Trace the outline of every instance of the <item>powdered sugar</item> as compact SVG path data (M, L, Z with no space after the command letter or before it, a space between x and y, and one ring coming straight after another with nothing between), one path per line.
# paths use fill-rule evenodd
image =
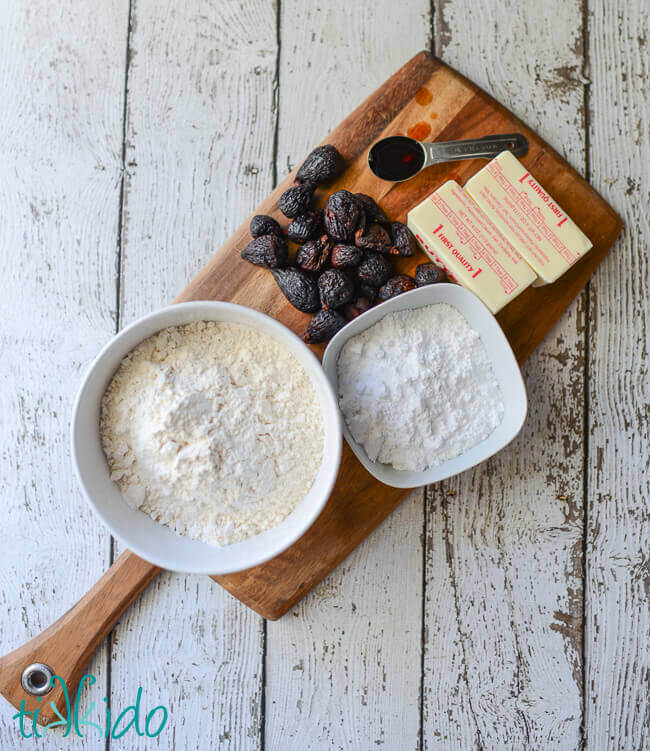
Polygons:
M167 328L140 344L123 361L107 389L102 402L101 428L103 445L112 474L127 502L178 532L209 543L223 545L247 538L281 522L308 493L320 466L323 448L323 420L314 386L301 365L276 341L242 325L207 321Z
M337 368L340 407L351 432L371 460L393 465L398 470L421 471L458 456L489 436L503 419L504 407L501 391L485 348L478 334L454 307L442 303L415 309L391 313L346 343L340 353Z

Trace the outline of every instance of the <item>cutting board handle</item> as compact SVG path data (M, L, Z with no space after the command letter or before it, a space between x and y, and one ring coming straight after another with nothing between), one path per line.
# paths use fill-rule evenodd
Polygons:
M22 678L25 668L37 662L47 667L64 680L72 703L76 688L91 657L124 612L155 577L160 573L161 569L143 560L130 551L125 551L82 599L52 625L28 642L0 659L0 693L18 710L24 699L26 711L39 710L37 721L44 726L57 717L49 704L54 704L61 714L66 717L65 695L59 681L55 681L55 687L39 699L23 689ZM37 669L33 682L36 686L43 681L43 672ZM25 722L26 729L31 727L31 719Z

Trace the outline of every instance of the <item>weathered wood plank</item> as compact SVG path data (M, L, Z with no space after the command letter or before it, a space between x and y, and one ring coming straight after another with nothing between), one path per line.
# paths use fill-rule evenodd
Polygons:
M422 491L415 491L376 532L368 538L318 587L282 619L267 623L266 748L284 751L303 751L307 749L362 751L377 746L389 749L414 749L418 747L419 719L422 565L421 540L422 518Z
M650 201L650 89L650 27L647 4L593 1L589 3L590 119L590 172L592 181L622 214L626 232L591 285L589 328L589 428L587 573L585 733L587 750L634 751L650 747L650 713L648 675L650 668L650 598L648 558L650 549L650 475L648 339L650 286L648 205Z
M275 5L269 0L247 3L163 2L144 0L134 3L128 88L121 292L121 324L169 302L240 222L242 216L272 188L275 115L273 92L276 56ZM182 748L257 749L260 741L263 643L262 620L206 577L163 575L119 626L113 644L112 682L113 704L124 707L142 684L148 700L169 706L170 716L164 747ZM150 740L131 738L130 749L149 748Z
M417 492L311 594L282 620L268 623L266 710L266 749L273 750L342 749L363 751L378 744L388 749L412 749L418 746L420 675L422 551L422 491ZM278 155L278 176L283 176L363 98L421 48L429 46L429 2L410 3L409 7L388 2L332 3L322 7L291 0L282 4Z
M476 751L480 748L476 722L471 704L466 660L461 639L460 619L457 604L455 573L451 566L453 555L446 505L445 487L431 486L426 493L427 514L426 543L426 573L424 599L422 728L424 749L460 749Z
M0 466L3 521L0 562L0 609L2 613L0 652L6 653L44 629L86 592L109 565L109 536L88 509L74 479L68 451L68 431L72 402L82 371L115 328L115 268L121 158L122 105L127 2L118 0L95 7L69 0L54 5L37 0L32 3L4 3L0 25L0 77L4 112L0 121L0 265L2 269L0 369ZM62 739L54 732L42 741L22 740L10 706L3 701L0 711L0 748L60 749ZM98 678L91 697L101 704L107 685L106 650L101 648L88 669ZM81 748L81 739L70 738L69 748Z
M583 395L584 337L583 294L524 368L529 396L529 414L522 435L507 449L485 465L433 489L427 524L425 691L425 748L576 749L580 742L582 712L581 679ZM436 43L441 56L515 111L579 168L584 165L581 4L576 0L529 6L446 0L437 7ZM476 18L489 18L491 23L476 23Z

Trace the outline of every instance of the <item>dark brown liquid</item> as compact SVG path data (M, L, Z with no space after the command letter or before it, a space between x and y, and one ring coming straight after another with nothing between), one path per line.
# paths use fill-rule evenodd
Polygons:
M407 179L418 173L424 164L425 158L424 150L417 141L403 136L393 136L378 141L370 150L368 159L371 170L382 179L392 181L399 181Z

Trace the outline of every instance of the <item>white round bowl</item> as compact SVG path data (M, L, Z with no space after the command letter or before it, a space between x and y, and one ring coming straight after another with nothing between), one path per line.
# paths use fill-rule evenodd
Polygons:
M509 343L494 316L476 295L457 284L442 283L423 287L402 294L372 308L349 323L330 342L323 357L323 368L338 395L337 363L341 349L349 339L373 325L391 312L417 308L438 303L446 303L457 309L465 318L470 326L479 333L502 391L505 408L503 420L491 435L461 455L423 471L404 471L370 459L363 448L353 437L344 420L343 432L348 444L361 463L376 479L389 486L400 488L412 488L441 481L466 470L486 460L513 440L522 428L527 412L527 394L520 370Z
M178 572L223 574L250 568L278 555L304 534L320 513L329 497L338 473L342 449L341 422L336 396L317 359L306 345L282 324L261 313L236 304L212 301L200 301L172 305L144 317L126 327L103 348L87 372L76 398L71 425L71 450L74 467L85 496L95 512L113 534L140 557L160 567ZM180 535L141 512L128 507L115 483L110 479L107 461L101 445L99 426L101 402L105 390L125 355L144 340L166 327L184 324L201 320L240 323L271 337L291 353L304 368L314 384L323 418L324 442L322 463L310 491L293 512L278 525L246 540L218 548Z

